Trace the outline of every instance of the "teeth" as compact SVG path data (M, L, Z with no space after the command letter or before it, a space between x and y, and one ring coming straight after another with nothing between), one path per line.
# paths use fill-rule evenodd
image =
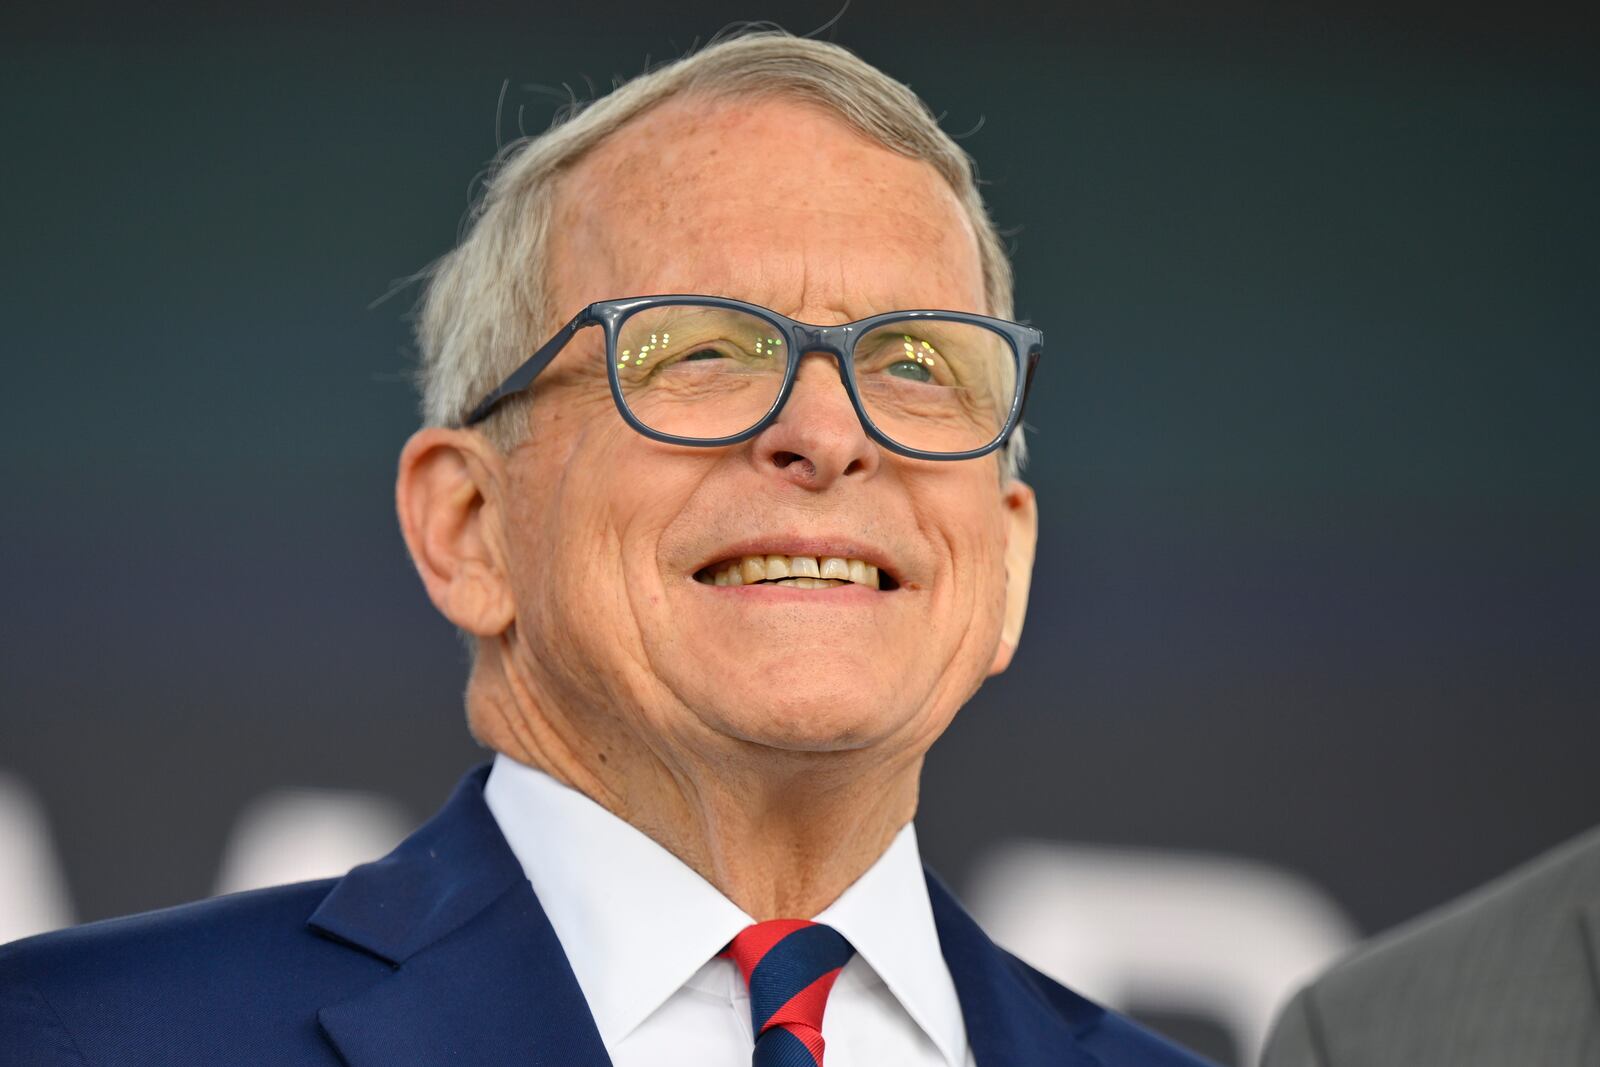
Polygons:
M704 583L719 586L741 586L766 581L797 588L825 588L850 583L880 588L879 569L859 558L775 555L747 555L705 570L698 578Z

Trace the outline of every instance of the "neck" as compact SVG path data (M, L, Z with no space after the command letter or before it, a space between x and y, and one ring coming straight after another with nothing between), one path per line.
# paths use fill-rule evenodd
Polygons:
M915 812L923 751L888 759L876 750L789 751L728 738L704 739L689 745L644 739L611 716L575 722L505 674L483 670L481 661L468 686L468 710L474 733L487 746L575 788L660 843L756 920L815 917L877 860Z

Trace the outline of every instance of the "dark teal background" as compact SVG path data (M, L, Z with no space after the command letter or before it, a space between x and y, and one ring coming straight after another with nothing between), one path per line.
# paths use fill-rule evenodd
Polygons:
M1600 90L1591 26L1535 9L1485 14L1235 3L1037 11L1007 2L959 12L859 0L830 35L919 90L979 161L994 214L1015 245L1019 308L1049 339L1029 417L1044 527L1030 622L1014 670L975 699L930 759L921 823L925 852L958 883L989 840L1020 834L1237 852L1284 864L1321 882L1370 931L1421 910L1596 822L1600 809L1597 299ZM392 467L414 419L405 315L416 290L373 303L452 244L475 176L502 140L544 127L567 84L583 97L739 17L773 17L800 31L828 20L832 4L716 4L674 13L601 2L562 11L488 6L230 14L57 10L0 32L4 351L0 761L44 796L83 918L166 904L207 892L225 832L244 800L276 782L380 788L427 813L476 754L462 724L463 655L412 576L390 509ZM810 166L802 143L774 166Z

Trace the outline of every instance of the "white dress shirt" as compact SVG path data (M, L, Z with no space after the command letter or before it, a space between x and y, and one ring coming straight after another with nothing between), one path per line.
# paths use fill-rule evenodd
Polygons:
M486 803L527 876L566 954L615 1067L749 1067L753 1047L748 990L733 962L716 955L753 919L666 849L584 795L506 756L496 757L485 789ZM908 823L880 859L814 920L835 927L857 950L832 989L824 1017L825 1067L973 1067L956 990L940 949L914 831Z

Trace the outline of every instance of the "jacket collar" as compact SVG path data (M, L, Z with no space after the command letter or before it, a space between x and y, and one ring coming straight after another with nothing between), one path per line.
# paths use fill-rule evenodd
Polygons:
M941 948L956 986L974 1058L978 1064L1047 1065L1054 1067L1101 1067L1101 1062L1079 1041L1105 1017L1104 1009L1045 979L1036 980L1034 972L994 944L938 878L929 871L927 881Z
M610 1062L564 953L528 883L481 798L488 767L480 767L463 780L443 809L384 859L356 868L339 881L308 921L315 930L388 962L395 970L366 991L323 1008L317 1015L324 1031L351 1067L377 1067L397 1063L516 1063L554 1067L610 1067Z
M611 1067L607 1054L559 940L482 798L487 765L468 774L440 812L380 861L355 868L336 884L307 922L315 931L390 964L393 972L362 993L323 1007L317 1015L324 1031L351 1067L373 1067L400 1062L518 1063L567 1067ZM1102 1067L1079 1040L1101 1020L1102 1009L1064 990L1041 984L1026 967L994 945L939 880L929 873L928 887L940 944L954 979L974 1057L981 1064Z

